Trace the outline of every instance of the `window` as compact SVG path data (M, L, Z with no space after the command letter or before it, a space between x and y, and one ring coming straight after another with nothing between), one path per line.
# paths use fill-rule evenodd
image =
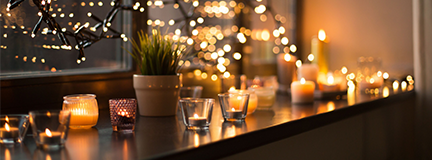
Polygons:
M74 47L78 44L73 36L66 36L72 46L68 49L62 47L63 43L59 38L58 34L52 34L49 26L44 22L41 23L40 28L32 39L32 31L40 19L39 12L33 1L23 1L20 6L13 8L10 12L6 12L6 4L1 3L0 31L1 35L0 42L1 68L0 75L0 80L9 79L50 76L53 75L67 75L111 72L120 71L126 71L131 69L131 58L122 48L122 46L128 47L129 43L120 38L103 38L99 41L84 49L85 58L80 58L80 52ZM98 36L103 32L103 27L97 28L93 27L99 23L96 19L104 20L108 13L112 7L110 3L106 1L78 0L53 0L50 9L49 13L60 26L62 31L73 33L80 27L88 24L86 31ZM120 11L110 25L115 30L127 37L131 35L131 13L127 11ZM112 35L116 34L112 30L108 30L105 35ZM98 18L91 18L90 15L92 16Z

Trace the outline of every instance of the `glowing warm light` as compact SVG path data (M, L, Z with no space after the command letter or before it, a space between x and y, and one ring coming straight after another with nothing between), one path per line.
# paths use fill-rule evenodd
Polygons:
M330 84L334 84L334 77L333 76L329 76L327 79L327 83Z
M383 97L388 97L389 95L389 89L386 85L383 89Z
M10 127L9 127L8 123L5 123L5 129L8 131L10 131Z
M51 131L47 128L46 128L45 132L48 137L52 137L52 135Z
M302 77L300 81L301 84L305 84L306 82L305 78Z
M343 66L341 70L342 74L346 74L348 71L347 67Z
M195 147L199 147L200 142L199 141L199 135L196 133L194 133L194 145ZM195 118L196 113L194 116ZM197 116L196 118L198 118Z
M202 80L203 79L207 79L208 75L207 73L203 72L201 75Z
M396 80L395 80L392 85L394 90L397 90L399 86L399 82Z
M402 81L401 83L401 87L402 91L405 91L407 87L407 82L406 81Z
M233 54L233 58L236 60L240 60L242 56L241 55L240 53L236 52Z
M291 55L287 53L284 55L284 60L288 62L291 60Z
M274 38L275 37L279 37L280 36L280 32L278 30L274 30L273 33Z
M314 59L314 55L312 53L307 56L309 57L307 57L310 62L312 62Z
M289 39L287 37L283 37L281 40L281 42L283 45L287 45L289 43Z
M230 110L235 111L235 109L233 108Z
M281 27L278 28L280 29L278 29L281 34L284 34L285 33L285 29L282 25Z
M409 74L406 78L407 81L412 81L413 79L414 78L410 75Z
M261 36L262 40L267 41L270 39L270 32L266 29L265 29L261 32Z
M196 76L200 76L202 72L200 71L202 70L197 69L195 70L194 71L194 75Z
M217 75L213 74L211 77L211 79L212 81L216 81L218 79Z
M293 53L297 51L297 48L293 43L290 47L290 51Z
M369 81L370 83L371 84L372 84L376 81L372 78L371 77Z
M377 74L378 77L380 77L384 74L380 71L378 71Z
M331 102L328 102L327 107L327 111L333 111L335 109L335 105L333 101L329 101Z
M254 10L257 14L261 14L265 12L266 11L266 7L265 6L261 4L261 5L258 6L254 8Z
M231 76L229 72L228 71L226 72L222 75L226 78L230 77Z
M8 122L9 122L9 120L8 116L5 116L5 121Z
M301 60L297 60L296 63L297 68L299 68L303 65L302 64Z
M247 40L244 34L243 33L239 33L238 32L237 37L240 43L245 43Z
M318 38L320 41L324 41L326 38L326 34L324 30L320 29L318 33Z
M233 91L237 89L233 86L231 86L228 91Z
M231 46L229 44L225 44L223 47L223 50L226 52L230 52L231 50Z

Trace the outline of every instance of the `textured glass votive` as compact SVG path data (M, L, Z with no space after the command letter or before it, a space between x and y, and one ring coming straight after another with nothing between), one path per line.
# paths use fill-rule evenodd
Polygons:
M0 143L7 144L20 143L23 141L29 125L29 115L17 114L15 115L1 115L0 122Z
M249 93L224 93L222 94L218 94L219 99L222 112L222 115L225 121L241 121L245 119L247 114L248 107L248 103L250 95Z
M98 105L94 94L76 94L74 95L69 95L62 97L64 98L63 105L63 110L67 110L71 111L71 113L70 128L75 129L87 129L92 127L96 125L98 120L99 113L98 109Z
M181 87L180 90L180 98L201 98L201 96L203 88L202 86L191 86L187 87Z
M110 112L111 122L113 129L113 131L132 132L134 130L135 126L136 119L137 103L136 99L132 99L123 98L119 99L111 99L109 100Z
M179 106L180 106L184 124L188 128L186 129L196 130L200 130L207 129L210 124L211 120L212 112L215 101L213 98L182 98L179 102Z
M70 122L71 112L67 110L54 110L50 111L29 111L30 123L32 128L34 140L35 140L38 147L48 150L55 150L59 149L64 146L67 136Z

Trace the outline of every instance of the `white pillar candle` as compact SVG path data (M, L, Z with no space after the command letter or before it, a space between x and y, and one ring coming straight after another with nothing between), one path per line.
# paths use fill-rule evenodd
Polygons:
M291 102L294 103L312 103L314 100L314 96L315 84L311 81L307 81L303 78L302 77L300 81L296 81L291 84L291 98L292 96Z

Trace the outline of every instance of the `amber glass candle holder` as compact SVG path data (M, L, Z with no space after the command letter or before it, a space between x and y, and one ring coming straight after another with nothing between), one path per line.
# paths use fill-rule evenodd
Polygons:
M114 131L128 132L132 132L134 131L136 119L137 103L136 99L129 98L121 98L117 99L109 99L110 113L111 122L113 130Z
M63 105L63 110L67 110L71 111L71 113L70 128L75 129L87 129L92 127L96 125L98 120L99 113L98 109L98 105L96 99L96 95L92 94L76 94L74 95L69 95L62 97L64 98Z
M0 122L0 143L7 144L21 143L23 141L29 125L29 115L17 114L15 115L1 115Z
M71 115L71 112L68 110L53 110L51 111L30 111L29 113L30 123L32 128L34 140L35 140L38 147L47 150L57 150L64 147L68 132Z

